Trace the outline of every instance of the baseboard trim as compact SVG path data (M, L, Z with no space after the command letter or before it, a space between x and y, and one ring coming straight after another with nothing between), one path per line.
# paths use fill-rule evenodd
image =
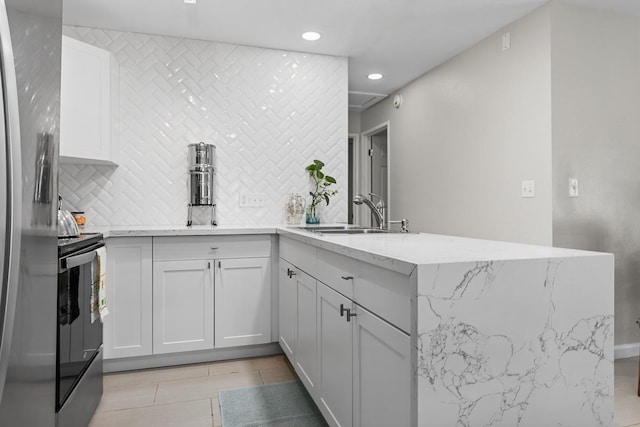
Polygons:
M628 344L614 345L614 359L620 359L639 356L640 354L640 343L632 343Z
M179 353L174 353L104 360L104 373L143 369L164 367L187 364L210 362L225 360L281 354L282 350L278 342L267 344L239 347L217 349Z

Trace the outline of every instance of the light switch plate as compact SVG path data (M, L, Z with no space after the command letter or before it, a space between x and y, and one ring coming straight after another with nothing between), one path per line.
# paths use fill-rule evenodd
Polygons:
M571 198L575 198L579 197L579 193L578 180L574 178L570 178L569 181L569 197Z
M535 181L533 180L524 180L522 181L521 192L521 197L524 198L534 198L535 196Z

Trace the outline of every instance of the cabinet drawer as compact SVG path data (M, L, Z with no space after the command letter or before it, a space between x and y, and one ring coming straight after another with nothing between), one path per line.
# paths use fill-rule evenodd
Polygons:
M271 237L267 235L236 235L232 236L187 236L153 237L153 261L234 258L269 257L271 252Z
M405 332L409 333L411 308L410 295L410 280L408 276L326 250L318 249L316 278L320 281L374 313Z
M316 259L317 249L314 247L292 239L286 238L281 236L279 244L279 256L303 271L312 276L316 275L317 262Z

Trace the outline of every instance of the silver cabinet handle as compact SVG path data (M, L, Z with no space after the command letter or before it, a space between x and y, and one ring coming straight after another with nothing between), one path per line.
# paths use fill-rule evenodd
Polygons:
M342 276L340 277L344 280L352 280L355 278L352 276Z

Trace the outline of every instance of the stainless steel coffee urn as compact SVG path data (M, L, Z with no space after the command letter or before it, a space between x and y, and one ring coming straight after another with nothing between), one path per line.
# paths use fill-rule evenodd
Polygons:
M211 225L217 225L215 217L215 209L213 185L215 153L215 146L211 144L200 143L188 144L188 163L189 167L188 186L189 197L187 226L192 226L192 210L193 206L202 207L209 207L211 216Z

